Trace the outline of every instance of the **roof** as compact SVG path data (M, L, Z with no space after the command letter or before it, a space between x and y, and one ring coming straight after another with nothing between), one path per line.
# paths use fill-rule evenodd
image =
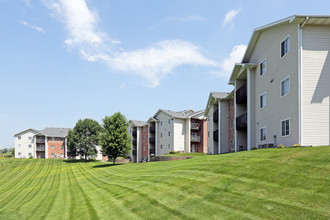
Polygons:
M205 119L204 115L204 111L206 110L202 110L198 111L191 115L190 117L193 118L198 119L196 118L201 119Z
M230 93L226 92L212 92L210 93L214 98L219 99L225 99L228 95Z
M133 120L128 121L137 127L142 127L147 125L147 122L143 121Z
M159 109L155 115L154 117L154 119L156 115L157 115L161 112L163 112L174 118L178 118L183 119L189 118L192 115L196 113L195 111L194 113L194 111L190 109L191 110L177 111L173 111L169 110Z
M14 136L16 136L20 134L24 133L30 130L36 133L40 132L39 131L35 129L30 128L25 130L24 130L18 133L14 134Z
M210 106L211 108L211 103L215 102L217 100L227 100L231 98L232 98L233 90L231 93L225 92L210 92L209 99L208 97L207 105L204 112L204 116L207 117L209 112Z
M51 137L66 137L70 128L57 128L50 127L46 128L40 131L39 132L37 135L39 134Z
M245 53L243 59L242 58L242 63L244 63L248 62L253 50L260 35L260 33L271 28L272 28L285 24L292 24L290 23L296 24L300 24L303 26L307 24L322 25L330 25L330 16L328 15L295 15L288 17L271 23L260 27L255 29L253 33Z

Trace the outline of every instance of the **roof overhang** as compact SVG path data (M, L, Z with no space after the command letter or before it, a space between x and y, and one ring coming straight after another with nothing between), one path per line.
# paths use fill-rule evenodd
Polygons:
M31 130L32 131L36 133L39 133L39 131L35 129L30 128L25 130L24 130L18 133L14 134L14 137L18 135L26 132Z
M235 80L240 77L241 74L247 69L251 69L256 67L257 65L258 64L250 63L236 63L235 65L229 81L228 83L229 85L233 85L235 84Z

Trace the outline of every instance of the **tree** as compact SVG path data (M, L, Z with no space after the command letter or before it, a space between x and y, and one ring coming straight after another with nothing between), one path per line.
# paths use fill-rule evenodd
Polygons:
M69 130L67 138L68 142L67 144L69 153L70 156L74 157L79 156L83 157L85 161L86 161L88 157L95 156L97 153L96 147L98 143L99 139L99 133L101 129L101 128L100 124L96 121L92 119L85 119L83 120L79 120L76 124L73 130Z
M100 136L99 144L102 146L102 152L109 158L113 160L114 165L116 160L119 156L126 156L131 150L131 144L130 136L128 132L128 122L125 116L118 112L109 117L107 115L103 120L103 127Z

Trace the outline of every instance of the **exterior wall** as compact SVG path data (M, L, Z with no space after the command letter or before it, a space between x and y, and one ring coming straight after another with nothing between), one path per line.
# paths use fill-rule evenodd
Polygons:
M195 144L196 148L196 152L201 153L205 152L204 151L204 146L203 148L204 140L204 135L203 128L204 120L196 119L191 119L190 118L191 122L190 124L194 123L198 123L199 125L199 130L195 130L191 129L190 128L191 136L192 139L195 132L200 139L200 142L195 142L191 140L191 144L190 145L191 149L191 153L193 151L193 147Z
M202 126L203 132L203 140L202 138L203 144L203 153L207 153L208 151L208 122L206 118L205 120L203 120L202 124L204 125Z
M255 114L253 118L252 125L256 125L251 133L255 137L252 137L252 146L257 146L263 144L276 144L291 145L299 143L299 120L298 77L298 24L288 24L272 28L261 33L257 43L250 58L249 63L256 63L257 67L251 77L252 81L251 87L255 89L251 93L253 102L252 111ZM291 134L286 137L281 137L281 121L290 117L290 124ZM280 54L281 42L290 35L290 52L281 58ZM290 76L290 92L287 96L281 97L281 81ZM260 129L265 126L267 130L266 141L260 141ZM260 96L266 92L266 107L260 108L259 104ZM260 77L260 63L266 59L266 72ZM276 134L276 141L274 137Z
M174 146L173 150L176 151L185 151L186 139L185 141L186 135L186 131L190 132L189 131L190 128L186 128L186 120L182 119L176 119L178 118L174 119Z
M65 138L56 137L55 136L53 141L52 138L53 137L47 137L48 154L47 154L49 159L50 158L55 159L53 158L64 159L65 157ZM54 149L52 149L52 146L54 146ZM61 146L63 146L63 149L61 149ZM53 153L53 157L52 155Z
M228 118L229 112L228 101L224 100L222 100L221 102L220 100L219 111L219 121L218 121L220 129L219 128L220 135L220 139L218 142L220 145L220 152L218 153L225 153L229 152L228 137L228 129L229 131L228 122Z
M172 117L162 112L161 112L155 117L157 118L159 122L158 121L157 141L157 156L169 153L169 151L173 150L173 126L174 120L172 120L171 121ZM168 132L170 131L170 136L168 136ZM167 146L170 144L170 147ZM170 123L169 122L170 119Z
M149 149L148 145L149 147L148 131L148 126L143 126L145 127L141 127L141 133L142 137L141 139L142 145L141 143L142 159L143 161L147 161L148 159L149 153Z
M229 114L228 122L228 140L229 152L234 152L235 144L233 146L232 143L235 142L235 121L236 123L235 116L234 104L234 100L233 98L228 101L228 104L229 111L228 116ZM231 123L232 121L232 125Z
M36 158L35 141L34 135L37 134L31 130L29 130L25 132L15 136L15 158L28 158L31 156L35 158ZM18 138L19 136L20 138L20 139ZM20 152L20 156L19 154Z
M330 57L329 53L330 49L330 31L329 26L317 26L315 25L311 26L306 25L302 30L302 52L301 56L302 64L301 74L302 90L301 94L302 116L302 145L330 145L330 104L329 100L330 96ZM290 128L290 135L295 133L294 128ZM290 125L292 120L290 117Z
M209 113L207 117L207 153L209 154L213 154L213 112L214 110L213 105L212 105L209 110Z

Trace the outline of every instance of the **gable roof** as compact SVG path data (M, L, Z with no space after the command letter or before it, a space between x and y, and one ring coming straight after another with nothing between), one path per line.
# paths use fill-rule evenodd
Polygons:
M43 135L51 137L66 137L70 128L59 128L50 127L46 128L38 132L36 135L40 134Z
M169 110L159 109L155 115L154 116L155 119L157 115L161 112L163 112L168 115L174 118L184 119L189 118L189 116L193 115L195 113L194 111L190 109L191 110L177 111L179 112Z
M30 128L25 130L24 130L18 133L14 134L14 136L18 136L20 134L24 133L28 131L31 131L35 133L38 133L39 131L35 129Z
M147 122L143 121L134 120L130 120L129 123L131 123L135 126L138 127L142 127L147 125Z
M210 93L207 103L204 113L204 116L207 117L209 112L209 110L211 106L211 102L213 102L219 100L226 100L232 97L233 96L229 96L233 93L234 89L231 93L225 92L210 92Z

